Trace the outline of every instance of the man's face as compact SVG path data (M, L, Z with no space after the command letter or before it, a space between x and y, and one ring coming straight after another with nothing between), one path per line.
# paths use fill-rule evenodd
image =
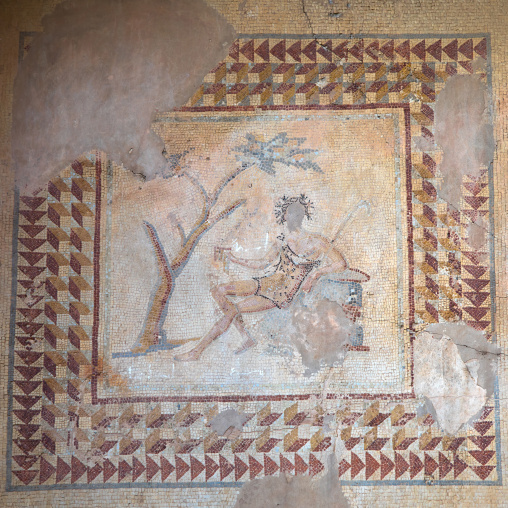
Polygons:
M291 231L298 228L302 226L303 219L305 216L305 207L298 202L289 205L286 211L286 220L288 228Z

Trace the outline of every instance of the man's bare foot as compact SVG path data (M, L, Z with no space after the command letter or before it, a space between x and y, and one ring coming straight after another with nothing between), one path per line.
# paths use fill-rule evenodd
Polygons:
M185 361L197 361L201 355L201 351L194 349L190 351L189 352L176 355L174 357L175 360L184 362Z
M256 341L253 339L249 337L240 347L233 352L236 354L241 354L243 353L252 347L256 345Z

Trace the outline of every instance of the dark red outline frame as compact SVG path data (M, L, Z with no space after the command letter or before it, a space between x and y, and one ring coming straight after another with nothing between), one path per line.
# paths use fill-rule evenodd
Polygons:
M185 107L174 110L182 112L202 112L259 111L282 110L286 111L319 110L348 110L385 109L400 109L404 110L405 132L406 182L407 206L409 285L409 317L410 345L409 350L411 374L411 391L396 394L382 393L373 394L365 393L344 394L328 393L326 399L400 400L415 398L413 387L413 357L414 293L414 266L413 243L412 203L411 125L410 120L410 103L375 103L373 104L333 105L284 105L209 107ZM101 160L97 158L96 167L96 197L94 251L94 320L92 330L92 362L94 373L91 380L92 404L140 403L147 402L229 402L254 401L305 400L316 394L284 395L238 395L216 396L152 396L117 397L99 398L97 393L98 375L98 340L100 297L100 260L101 206L102 187L101 180Z

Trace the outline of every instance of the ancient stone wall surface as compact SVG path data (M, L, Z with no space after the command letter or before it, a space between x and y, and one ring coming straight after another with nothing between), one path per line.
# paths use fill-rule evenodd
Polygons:
M103 505L181 507L507 506L506 247L507 13L503 2L292 0L283 1L177 0L6 0L0 3L0 279L0 387L0 505L19 507Z

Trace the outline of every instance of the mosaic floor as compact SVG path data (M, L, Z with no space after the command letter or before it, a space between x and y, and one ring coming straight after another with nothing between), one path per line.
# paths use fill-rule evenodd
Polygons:
M502 344L496 319L496 260L500 247L494 242L497 190L493 164L483 168L479 177L465 173L460 184L460 208L455 208L440 197L442 149L435 143L435 101L453 75L477 76L492 94L494 69L490 33L447 34L403 35L239 35L225 60L213 67L184 107L157 115L152 128L163 140L171 174L145 183L101 151L82 155L36 195L16 194L13 232L11 309L9 331L6 492L17 493L114 489L185 489L188 505L166 499L160 506L213 506L191 492L235 492L222 506L233 506L236 493L248 481L283 474L324 478L329 455L337 455L338 479L353 506L374 506L365 500L352 501L357 487L446 489L451 487L487 489L503 487L506 408L501 408L507 381L496 377L494 393L477 416L452 437L443 432L422 399L415 395L413 345L416 335L430 324L462 321L495 343ZM221 434L212 423L227 409L242 415L242 423ZM481 246L470 238L468 225L481 217L489 232ZM33 32L20 32L20 49L24 52ZM492 506L507 506L507 500L494 494Z

